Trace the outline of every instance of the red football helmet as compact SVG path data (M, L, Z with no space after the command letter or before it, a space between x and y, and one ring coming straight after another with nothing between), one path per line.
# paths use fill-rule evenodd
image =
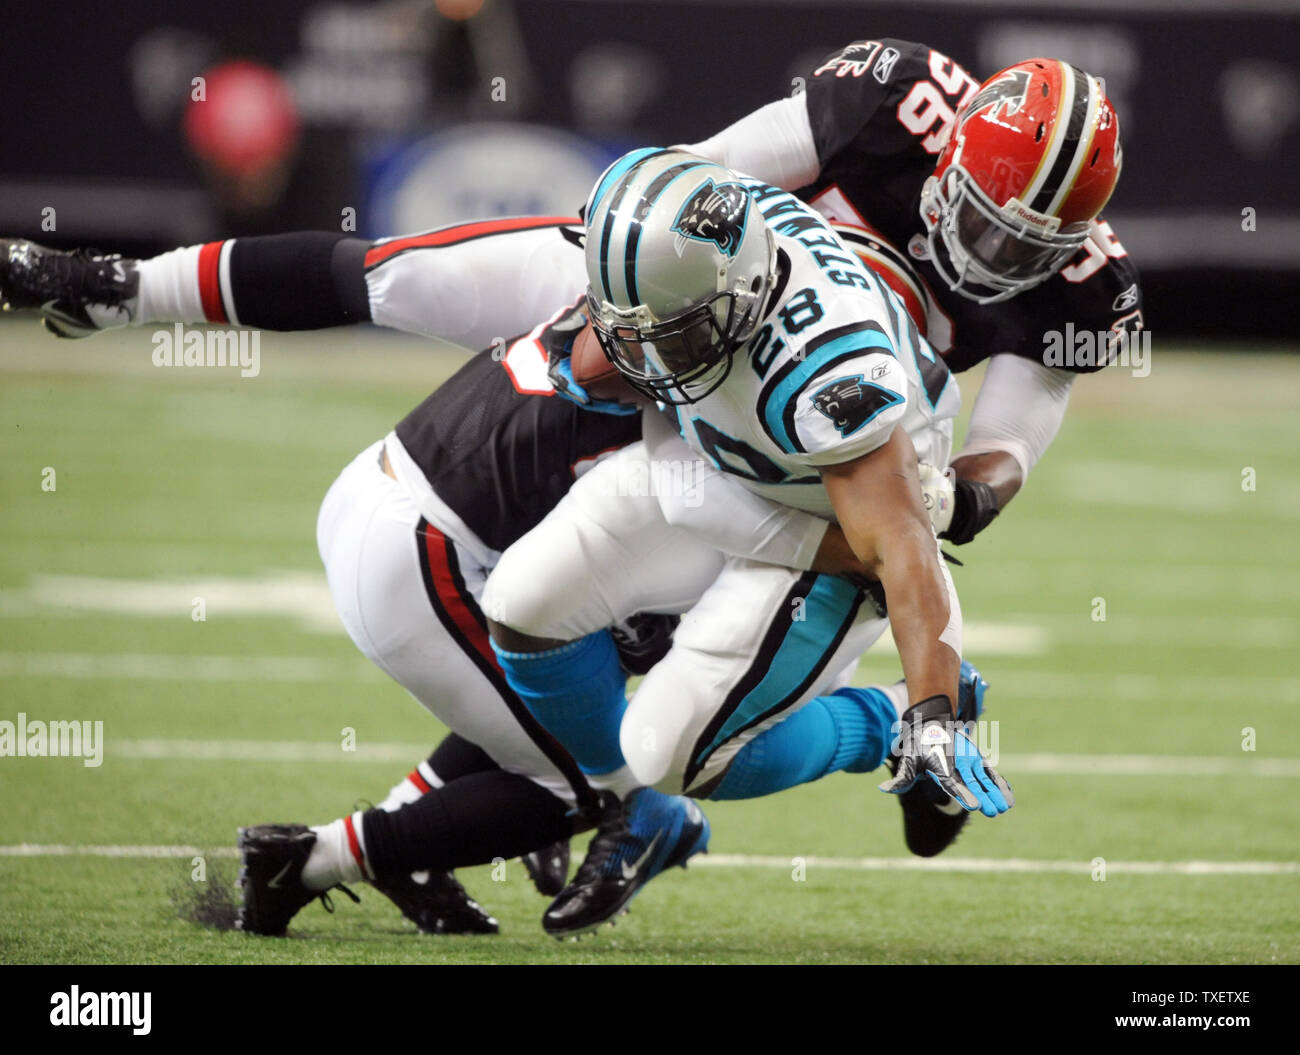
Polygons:
M952 290L981 304L1005 300L1053 275L1085 242L1089 225L1109 200L1121 170L1118 119L1100 80L1059 59L1032 59L1008 67L984 82L954 119L950 137L922 191L921 211L928 233L931 261Z

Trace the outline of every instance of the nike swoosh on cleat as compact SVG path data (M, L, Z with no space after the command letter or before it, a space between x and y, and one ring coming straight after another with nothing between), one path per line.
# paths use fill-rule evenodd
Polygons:
M292 868L294 862L290 861L267 883L268 888L273 889L281 889L281 881L285 876L288 871Z
M80 329L86 329L85 323L55 307L58 299L53 299L40 306L39 310L42 314Z
M650 856L663 834L662 831L657 833L643 854L629 866L626 861L622 862L621 866L623 877L629 880L636 877L641 867Z

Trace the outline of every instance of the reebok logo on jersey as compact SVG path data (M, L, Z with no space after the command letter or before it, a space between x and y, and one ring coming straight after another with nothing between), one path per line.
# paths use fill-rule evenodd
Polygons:
M670 230L677 235L675 247L680 257L687 239L714 243L727 258L735 257L743 238L750 199L747 190L737 182L717 184L711 179L706 179L683 205Z
M861 373L834 380L809 396L815 408L832 421L842 437L847 437L863 427L884 409L902 402L903 398L894 391L866 381Z
M873 76L881 85L885 84L893 70L895 64L900 56L900 51L891 47L885 47L871 72Z
M1133 307L1137 304L1139 295L1138 292L1137 283L1133 283L1116 297L1112 305L1112 310L1119 311L1124 311Z

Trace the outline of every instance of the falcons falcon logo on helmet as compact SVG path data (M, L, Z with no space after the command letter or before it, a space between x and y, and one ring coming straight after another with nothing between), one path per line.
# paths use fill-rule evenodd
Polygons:
M1025 70L1013 70L1007 72L984 86L974 95L965 108L966 121L986 107L990 108L983 116L991 120L1016 113L1024 103L1030 82L1030 73Z
M750 199L744 187L734 182L715 184L712 179L707 179L692 194L683 205L670 229L675 235L675 248L680 257L687 239L714 243L728 259L735 257L743 238Z
M848 436L860 429L884 409L902 402L904 397L891 390L866 381L861 373L837 379L821 388L810 397L815 408L832 421L842 436Z

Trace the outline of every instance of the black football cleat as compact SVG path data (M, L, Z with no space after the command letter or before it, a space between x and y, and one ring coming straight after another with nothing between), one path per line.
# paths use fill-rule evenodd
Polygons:
M968 812L927 775L916 782L913 787L898 796L902 810L906 845L913 854L924 857L933 857L942 852L956 840L968 820ZM957 719L963 723L976 721L983 710L983 699L988 686L974 665L963 659L960 674ZM896 772L897 760L893 755L886 761L891 773Z
M420 872L395 879L371 880L372 886L391 900L424 934L495 934L499 932L499 923L471 898L451 872Z
M522 856L521 860L538 892L545 896L554 897L562 891L567 881L570 859L570 846L568 840L562 840Z
M136 314L139 283L138 262L115 254L105 254L88 248L66 252L50 249L26 240L0 239L0 306L3 310L32 309L40 313L48 330L60 337L83 337L99 331L128 325Z
M238 878L242 900L236 918L236 929L267 936L283 936L290 921L299 910L317 897L329 912L335 911L327 891L311 891L302 884L301 875L317 837L307 826L268 824L239 829L238 840L241 862ZM340 883L337 888L357 902L361 899Z
M542 916L545 932L559 939L585 934L617 915L648 882L665 869L678 865L684 867L691 856L707 850L711 826L695 801L683 796L668 796L645 787L632 792L624 802L608 791L601 794L602 817L587 855L575 876Z

